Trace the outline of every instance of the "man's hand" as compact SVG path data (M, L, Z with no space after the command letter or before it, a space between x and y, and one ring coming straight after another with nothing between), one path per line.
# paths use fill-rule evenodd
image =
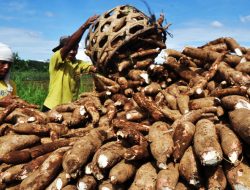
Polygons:
M91 17L84 23L84 28L88 28L91 24L93 24L95 20L99 17L99 15L95 15Z
M97 69L95 66L90 66L89 72L92 73L96 73Z

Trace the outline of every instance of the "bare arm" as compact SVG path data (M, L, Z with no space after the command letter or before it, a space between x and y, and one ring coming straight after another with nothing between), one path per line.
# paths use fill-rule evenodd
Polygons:
M60 50L61 56L63 60L67 57L67 55L80 41L85 31L98 17L98 15L95 15L91 17L77 30L77 31L72 34L70 38L68 43Z

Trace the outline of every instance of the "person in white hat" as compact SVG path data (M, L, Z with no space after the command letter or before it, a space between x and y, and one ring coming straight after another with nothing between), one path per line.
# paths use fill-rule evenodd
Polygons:
M86 62L76 59L76 55L78 50L78 46L81 39L85 31L99 16L94 15L87 20L79 29L70 36L63 36L60 38L59 45L52 49L54 53L50 60L49 70L50 78L49 87L49 91L42 108L42 111L47 111L53 108L58 105L71 102L77 99L78 94L80 86L80 77L82 73L96 72L96 68L90 63Z
M16 95L16 87L15 83L11 80L10 79L10 70L11 66L13 63L13 53L9 46L5 44L0 42L0 99L8 95Z

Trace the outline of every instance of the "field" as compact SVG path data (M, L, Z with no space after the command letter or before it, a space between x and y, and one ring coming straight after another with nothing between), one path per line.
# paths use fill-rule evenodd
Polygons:
M36 104L41 106L43 103L46 97L48 92L49 76L48 72L30 71L12 71L11 76L12 80L14 80L17 86L17 92L18 96L30 103ZM92 80L91 75L83 75L81 79L81 83L80 94L81 92L92 91L93 89L93 84Z

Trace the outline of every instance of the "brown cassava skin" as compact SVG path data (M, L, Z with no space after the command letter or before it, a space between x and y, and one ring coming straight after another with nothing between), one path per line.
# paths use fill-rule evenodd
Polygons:
M98 149L98 154L95 161L96 161L96 163L99 167L104 169L106 168L110 168L112 167L122 159L124 154L126 150L122 145L121 142L114 141L105 144L104 147L103 146ZM105 157L107 161L107 164L102 163L101 158L101 157ZM105 146L105 145L109 144L109 146Z
M63 115L54 109L51 110L50 109L47 113L46 111L48 122L55 122L59 123L62 122L63 118Z
M67 140L60 140L49 143L47 143L36 146L33 147L29 150L32 158L36 158L37 157L45 154L49 152L51 152L61 147L68 146L70 144L70 140L66 139Z
M219 100L218 98L216 102L216 97L205 97L203 98L194 99L189 102L189 106L191 110L200 109L204 107L208 107L217 106Z
M30 160L31 160L31 155L29 150L27 149L23 149L25 150L17 151L12 151L8 153L7 152L4 156L3 155L0 159L2 162L9 164L17 164L26 162Z
M176 97L169 93L165 90L163 90L161 91L165 98L168 105L171 109L176 110L178 109Z
M86 136L74 143L72 149L67 152L66 153L63 160L63 167L65 171L71 175L73 175L77 174L79 169L85 164L90 156L93 155L102 144L104 140L108 139L110 137L108 136L109 130L106 128L99 128L91 130Z
M195 155L192 147L190 146L185 152L183 156L180 161L179 166L179 173L188 183L189 184L196 186L194 187L199 187L201 182L200 169L200 164Z
M238 163L240 158L239 158L242 153L242 146L240 141L236 134L235 134L233 130L231 130L228 126L220 124L217 124L215 127L219 132L221 148L222 148L224 155L226 155L229 160L234 164L236 164ZM236 157L237 155L236 160L231 160L232 153L237 154L235 155Z
M222 161L223 155L223 153L218 140L215 127L213 123L209 120L205 119L202 119L197 122L196 127L196 131L195 131L193 143L194 143L194 149L196 154L200 160L203 165L215 165ZM207 153L213 152L214 151L216 155L213 160L207 160L205 157Z
M124 183L130 179L134 176L136 172L136 168L135 164L127 162L124 160L122 160L113 167L111 169L109 173L109 178L112 184L120 184Z
M182 182L178 182L175 188L175 190L191 190L194 188L191 188L186 184Z
M99 187L95 189L102 190L106 190L104 189L111 190L127 190L127 187L123 184L113 184L109 181L111 180L104 180L97 186Z
M46 124L47 122L47 116L46 114L42 112L37 109L29 108L24 108L20 111L24 114L30 117L34 117L35 118L35 122L39 124Z
M160 108L161 112L163 113L165 117L173 121L177 120L177 119L181 118L182 115L179 110L173 110L167 107L168 106L164 106Z
M114 141L110 141L112 142L108 142L100 147L95 153L90 164L88 166L92 174L93 175L99 180L103 179L105 171L106 173L107 168L111 167L121 160L124 153L125 153L125 149L120 142ZM106 161L106 163L103 159L104 156Z
M169 163L167 167L167 169L164 169L159 171L157 176L156 187L157 190L165 190L166 188L170 190L175 190L175 188L178 182L179 177L178 164L175 165L174 163Z
M147 117L147 113L140 110L134 109L127 111L126 114L126 119L130 121L138 121L138 122L146 118Z
M17 106L17 105L13 103L14 104L11 104L2 111L0 113L0 125L3 123L7 115L11 113Z
M123 158L126 160L133 160L144 159L148 157L149 156L148 147L148 142L144 135L138 131L134 129L130 128L125 128L120 130L116 133L118 138L119 139L125 144L129 145L128 149L127 147L123 156Z
M86 101L84 104L84 106L86 110L90 115L92 119L92 123L95 124L99 121L100 117L100 116L99 112L95 106L95 103L91 101Z
M187 47L181 52L187 56L201 60L205 60L210 62L214 62L218 56L219 57L221 54L222 53L218 53L213 51L204 50L197 48ZM241 58L239 56L231 55L227 55L224 59L224 61L233 65L238 65L236 64L240 63Z
M161 131L161 133L164 132L172 132L170 131L171 127L165 122L161 121L158 121L154 122L150 128L150 132L148 134L148 141L151 142L152 142L152 139L156 139L158 136L158 132Z
M106 115L109 121L110 121L116 116L117 110L117 109L114 102L110 99L107 99L104 103L104 105L106 109Z
M22 134L28 134L41 135L45 135L49 134L50 129L45 125L30 123L20 123L18 124L10 127L10 128L17 133Z
M77 190L78 189L77 186L73 185L68 185L64 187L60 190Z
M220 77L221 77L229 83L229 84L243 86L249 86L250 84L250 76L247 75L242 73L242 72L236 70L232 68L224 62L221 62L218 66L218 72L220 73Z
M159 83L153 82L150 83L150 84L143 89L143 92L147 95L152 95L150 96L155 95L157 94L157 93L161 91L161 87Z
M235 111L229 112L229 115L230 121L234 131L249 145L250 143L250 110L248 109L247 109L242 108L238 109L233 110Z
M50 153L46 154L42 156L36 158L32 160L31 161L24 165L21 172L16 174L15 177L16 175L16 180L22 180L27 177L27 176L38 168L39 168L42 163L47 159Z
M141 132L147 132L149 131L149 127L148 125L144 125L139 123L128 121L124 119L113 119L112 122L113 127L122 129L125 128L132 128L137 130Z
M250 61L246 62L243 62L238 64L235 68L236 70L241 72L244 73L250 74Z
M223 88L217 88L212 91L211 90L210 96L212 96L220 98L224 96L233 95L240 95L245 96L247 93L247 88L244 86L231 86L233 87Z
M194 123L201 118L202 118L202 114L209 113L216 113L217 111L217 107L205 107L200 109L194 110L192 110L186 114L182 115L182 117L174 121L172 125L171 126L172 129L175 130L176 126L181 123L185 121L188 121Z
M157 175L156 170L152 165L150 162L146 162L148 163L143 164L137 171L133 182L129 188L129 190L155 190L156 184Z
M236 95L228 95L230 96L226 96L221 99L221 101L223 108L227 109L228 110L234 110L237 103L239 103L241 101L245 101L249 103L249 99L244 96Z
M37 136L33 135L5 135L7 136L0 137L0 158L4 156L5 154L16 150L25 148L35 144L36 142L37 144L40 140L41 139Z
M84 176L78 179L77 184L78 189L83 189L84 186L84 190L95 190L97 185L96 179L93 176L89 175L84 175Z
M157 166L162 169L166 169L166 163L168 158L172 155L174 144L171 134L168 131L168 129L164 122L163 123L162 121L163 125L158 125L161 123L159 122L158 121L159 124L155 123L151 126L149 130L148 139L151 143L150 144L150 149L153 156L156 160L157 162Z
M190 145L193 139L193 138L195 131L195 126L193 123L186 121L187 122L183 122L178 125L177 126L174 132L173 138L174 144L173 157L175 161L175 162L180 160L186 150Z
M205 173L207 180L207 189L217 189L222 190L226 189L227 184L227 180L222 167L223 166L220 165L212 167L208 167L205 169Z
M133 98L135 101L139 106L141 108L144 110L147 110L152 117L153 118L156 120L160 120L164 118L164 115L163 114L154 102L155 101L152 101L148 98L142 93L140 92L136 92L138 93L133 94Z
M15 165L11 167L5 171L0 173L0 181L6 183L15 182L13 181L17 180L17 177L16 176L23 171L23 168L24 164L18 164L20 165Z
M177 96L177 102L178 108L181 114L184 114L189 112L189 103L190 97L187 95L181 94Z
M65 112L73 112L73 110L78 106L73 103L65 103L67 104L62 104L57 106L54 108L52 109L55 110L60 113Z
M66 186L70 180L70 176L64 171L62 171L50 184L45 190L53 190L60 189Z
M226 169L224 169L227 179L228 182L233 190L248 189L250 189L250 182L249 178L250 174L250 169L249 165L245 162L241 162L239 165L235 166L234 166L228 164L223 167Z
M45 189L45 187L49 185L53 180L59 172L62 163L62 159L64 154L69 148L70 147L65 147L58 149L51 154L50 155L42 164L38 169L33 172L26 178L21 182L20 186L20 190L33 190L31 189L41 190Z

